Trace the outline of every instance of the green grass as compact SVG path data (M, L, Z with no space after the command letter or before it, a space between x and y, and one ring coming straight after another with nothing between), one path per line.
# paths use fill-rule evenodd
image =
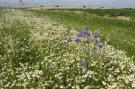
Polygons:
M89 13L98 15L99 16L107 16L105 15L113 17L120 16L129 16L134 17L135 15L135 9L131 8L126 8L120 9L116 8L118 9L89 9L91 8L85 9L66 9L62 8L64 9L57 9L60 10L75 11L81 11ZM48 9L51 10L57 10L55 9Z
M105 18L93 15L86 12L84 13L87 13L87 17L83 13L85 12L83 10L79 11L82 13L77 14L74 12L79 10L66 10L62 9L64 10L33 10L33 12L35 12L40 16L46 16L46 15L51 17L52 19L57 21L58 22L62 24L68 25L69 27L73 27L77 30L79 30L85 25L86 21L86 17L88 22L88 26L90 29L94 29L98 28L101 29L101 34L100 34L103 39L107 36L110 40L109 44L115 47L116 48L127 52L127 55L131 57L134 56L135 56L135 38L135 21L130 21L114 19ZM92 10L88 11L89 12Z

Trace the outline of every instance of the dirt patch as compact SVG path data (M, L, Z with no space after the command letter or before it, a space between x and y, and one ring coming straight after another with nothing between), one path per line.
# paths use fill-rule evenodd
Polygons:
M130 17L122 16L118 16L115 18L123 20L127 20L130 21L131 20Z
M84 12L80 11L74 11L74 13L78 14L82 14Z

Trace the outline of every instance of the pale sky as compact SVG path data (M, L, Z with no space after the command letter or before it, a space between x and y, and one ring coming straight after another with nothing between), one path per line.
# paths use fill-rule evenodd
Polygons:
M68 7L67 6L71 7L70 6L76 7L85 5L89 7L108 7L106 8L110 7L114 7L118 8L116 7L131 8L135 8L135 0L21 0L24 2L24 6L38 6L42 5L47 6L52 6L57 5L64 6ZM0 0L0 6L16 6L20 4L16 4L20 1L18 0Z

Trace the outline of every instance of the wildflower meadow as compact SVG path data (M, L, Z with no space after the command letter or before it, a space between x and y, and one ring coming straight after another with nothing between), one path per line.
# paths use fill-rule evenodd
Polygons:
M0 11L0 89L135 89L135 62L134 57L135 49L134 41L131 42L131 44L126 41L122 41L122 38L134 40L134 33L127 30L128 28L132 30L132 26L125 28L121 27L129 21L120 20L112 19L112 23L110 19L106 20L103 20L108 18L96 16L97 15L88 14L86 19L82 16L84 15L82 10L78 11L72 10L71 11L65 10L47 10L27 8L23 9L13 9L1 8ZM120 26L116 25L115 21L121 25ZM87 22L87 25L84 23ZM122 30L117 29L122 29Z

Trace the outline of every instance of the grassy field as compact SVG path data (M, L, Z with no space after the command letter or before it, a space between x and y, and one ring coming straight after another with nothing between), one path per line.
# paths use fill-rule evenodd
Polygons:
M64 9L37 9L27 8L25 9L0 9L0 73L0 88L3 89L134 89L135 87L135 51L135 21L132 19L128 20L124 19L118 19L116 14L119 13L125 13L117 15L119 16L125 16L133 18L134 9L129 9L117 11L112 9L106 11L98 9L99 10L93 9L70 9L72 10ZM115 16L107 13L114 12ZM105 14L99 15L98 11L99 11Z
M131 56L129 57L135 56L135 38L135 29L134 31L135 25L135 21L129 21L121 19L115 19L107 18L103 17L103 14L101 17L96 15L91 14L89 10L71 10L65 10L59 9L61 10L57 10L51 9L53 10L34 10L35 14L42 16L46 15L49 16L54 19L58 22L62 24L65 24L69 26L70 27L68 28L73 27L78 30L80 30L80 28L86 25L86 22L88 27L91 30L100 29L101 34L100 34L103 39L105 39L107 36L110 40L109 44L114 46L117 49L119 49L127 52L127 55ZM105 12L101 10L100 13L104 13ZM128 9L126 13L130 12L128 11ZM96 10L93 10L93 12L96 11ZM98 12L99 10L99 9L97 10ZM110 11L113 12L113 11L114 10ZM114 12L115 14L115 9ZM124 14L124 9L123 12ZM105 14L107 15L106 12ZM98 14L97 12L96 14Z

